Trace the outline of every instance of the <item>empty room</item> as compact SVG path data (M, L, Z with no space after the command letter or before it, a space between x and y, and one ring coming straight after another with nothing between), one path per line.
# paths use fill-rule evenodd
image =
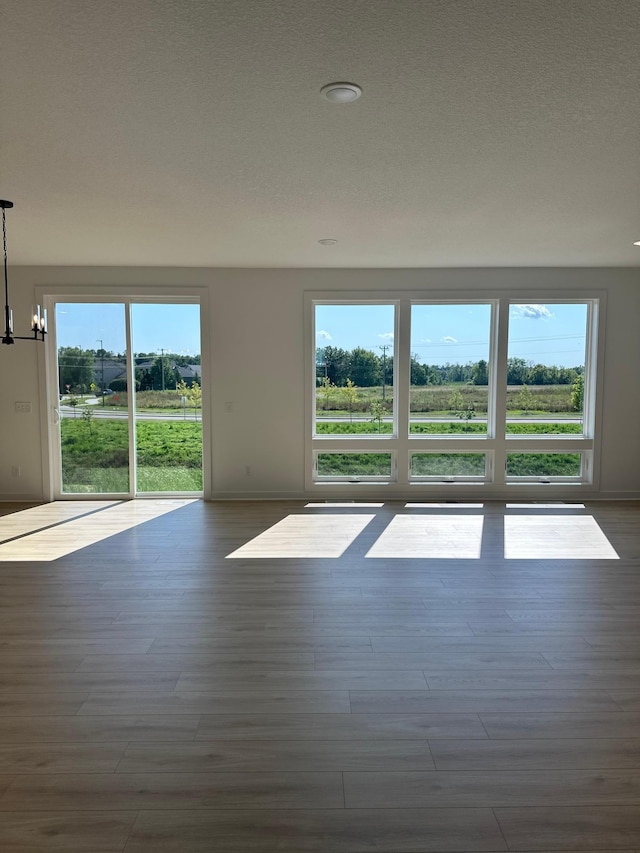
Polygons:
M0 850L7 853L534 853L640 851L640 227L640 4L632 0L5 0L0 9L0 200L4 299L0 351Z

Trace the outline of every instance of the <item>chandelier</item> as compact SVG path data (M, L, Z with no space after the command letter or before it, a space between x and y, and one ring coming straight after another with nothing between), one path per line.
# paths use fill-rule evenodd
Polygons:
M14 208L13 202L0 199L0 206L2 210L2 226L4 263L5 308L4 306L5 328L1 343L9 345L14 344L16 340L44 340L47 330L46 310L41 311L40 305L32 307L31 324L32 336L18 336L13 334L13 312L9 305L8 280L6 228L6 209Z

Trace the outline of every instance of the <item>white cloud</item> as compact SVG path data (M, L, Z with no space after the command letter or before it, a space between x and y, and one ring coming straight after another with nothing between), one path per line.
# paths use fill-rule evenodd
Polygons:
M331 341L332 337L327 331L323 330L318 330L316 334L316 339L321 339L327 341Z
M393 339L394 341L394 333L392 332L386 332L388 333L384 333L378 334L378 337L381 338L392 341Z
M441 342L446 343L456 343L459 341L458 340L451 336L445 336L441 338Z
M512 317L517 318L544 319L548 319L554 316L552 312L544 305L536 304L524 304L522 305L516 305L512 306Z
M420 341L421 344L431 343L432 342L431 339L425 338L420 339Z

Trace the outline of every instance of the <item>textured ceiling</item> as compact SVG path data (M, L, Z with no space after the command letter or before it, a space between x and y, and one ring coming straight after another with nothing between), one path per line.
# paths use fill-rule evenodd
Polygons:
M2 0L0 39L0 194L17 205L7 217L11 263L209 266L397 266L640 265L640 175L640 2L636 0ZM357 82L364 96L352 105L331 105L319 96L321 85L337 80ZM335 237L339 244L323 248L317 239Z

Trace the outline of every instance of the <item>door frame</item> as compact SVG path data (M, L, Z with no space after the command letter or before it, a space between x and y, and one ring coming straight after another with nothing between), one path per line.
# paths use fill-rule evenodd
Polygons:
M211 361L209 327L210 329L208 289L203 287L161 286L107 286L89 287L82 285L41 286L34 288L37 301L48 309L49 333L45 347L39 348L38 377L40 387L41 413L43 501L59 500L138 499L180 496L188 493L135 493L135 456L133 404L134 397L130 398L129 436L130 488L129 493L109 494L70 494L62 493L59 434L59 402L57 368L55 305L60 302L97 303L122 303L125 307L125 318L128 353L131 341L130 304L200 304L201 375L202 385L202 437L203 499L209 500L212 492L211 471L211 403L209 365ZM129 356L127 363L130 384L133 374L133 362Z

